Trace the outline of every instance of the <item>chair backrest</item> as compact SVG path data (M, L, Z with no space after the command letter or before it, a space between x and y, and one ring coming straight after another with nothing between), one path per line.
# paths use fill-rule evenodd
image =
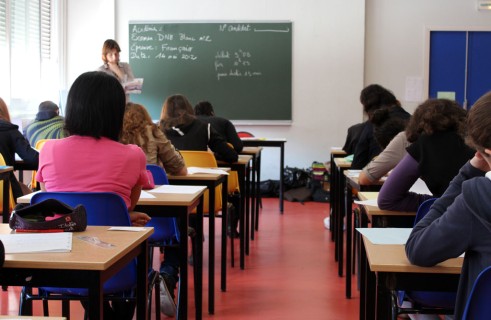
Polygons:
M437 199L438 198L431 198L426 200L419 206L419 207L417 211L415 219L414 224L415 225L427 214L430 208Z
M213 168L218 166L215 158L212 152L206 151L201 151L179 150L184 159L185 163L187 167L204 167ZM222 198L221 193L221 185L216 187L215 194L215 212L220 211L221 209ZM209 211L208 190L206 190L204 196L203 206L203 210L206 214Z
M237 132L237 133L240 138L244 138L253 137L255 136L251 133L246 131L241 131Z
M473 287L467 301L462 320L479 319L484 319L489 318L489 314L491 314L491 304L489 303L489 299L491 296L491 266L489 266L480 273L474 282Z
M39 189L37 184L36 175L37 171L35 170L32 171L31 185L31 189ZM41 139L36 142L35 149L39 152L47 141L51 139Z
M154 233L149 237L149 242L152 246L156 243L163 245L171 243L175 240L179 241L180 238L176 220L175 218L157 217L152 217L152 219L148 222L146 226L150 227L154 227ZM145 168L152 173L153 178L156 185L168 185L169 183L166 172L161 166L153 164L147 164Z
M12 211L15 204L14 198L13 196L12 189L10 186L9 197L9 211ZM0 210L2 210L3 206L3 196L2 198L3 192L3 183L0 183ZM5 166L6 164L6 163L2 154L0 154L0 166Z
M132 226L126 205L122 197L115 193L109 192L40 192L34 194L31 199L31 204L38 203L46 199L57 199L71 206L75 206L80 204L84 205L87 213L87 219L88 225L105 226ZM115 293L125 291L133 287L136 283L136 260L134 260L110 279L104 283L104 293ZM70 292L82 295L87 295L87 289L77 289Z
M146 164L146 169L151 172L152 176L153 176L154 182L157 185L165 185L169 184L169 182L165 171L161 166L154 164Z
M86 208L88 225L107 226L131 226L131 223L126 205L122 197L115 193L109 192L38 192L33 195L31 199L31 204L35 204L44 200L52 198L57 199L71 206L75 206L82 203Z

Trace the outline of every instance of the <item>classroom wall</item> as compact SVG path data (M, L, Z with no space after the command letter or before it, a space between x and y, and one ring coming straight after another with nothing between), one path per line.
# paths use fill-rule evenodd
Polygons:
M83 1L67 0L67 86L83 71L94 69L101 64L100 53L102 42L107 38L116 38L123 49L122 59L128 61L128 20L293 20L293 124L289 126L244 126L237 129L250 131L258 136L287 138L285 163L290 166L307 167L313 160L322 161L328 160L330 146L342 146L348 126L363 119L358 99L359 91L369 83L379 83L392 90L408 111L412 112L419 102L406 100L406 77L422 78L425 74L426 30L432 27L448 28L491 27L491 11L477 11L477 0L372 0L368 1L318 0L253 0L249 1L231 0L227 1L213 0L194 1L190 0L173 1L151 0L89 0ZM263 179L278 179L278 149L265 149L263 156Z
M293 122L291 126L240 126L238 130L247 130L260 137L286 138L285 164L289 166L307 167L314 161L328 161L330 147L342 145L349 125L362 120L361 108L358 101L358 95L363 86L364 24L364 0L345 1L341 0L249 0L205 0L201 1L189 0L172 1L152 0L121 0L87 1L67 0L68 16L68 83L72 83L81 72L95 69L101 64L100 52L104 39L114 37L122 48L121 57L123 61L128 61L128 21L136 20L291 20L293 24ZM279 149L268 148L263 151L262 179L279 179ZM115 21L115 28L110 24ZM115 7L109 8L113 2Z
M365 73L364 84L379 83L391 89L400 100L405 108L412 113L417 106L417 102L405 101L406 77L424 77L427 67L426 56L427 48L426 34L428 29L443 28L467 29L478 28L491 28L491 11L477 11L477 0L414 0L410 1L396 0L366 0Z

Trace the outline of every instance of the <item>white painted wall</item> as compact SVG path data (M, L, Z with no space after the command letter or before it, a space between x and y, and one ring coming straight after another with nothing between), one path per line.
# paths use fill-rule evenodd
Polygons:
M364 28L364 0L288 0L226 0L185 0L173 1L151 0L102 0L67 0L68 24L67 80L69 86L81 72L95 69L101 64L100 53L103 41L114 36L122 48L122 61L128 61L128 21L136 20L291 20L293 24L293 124L289 126L251 126L237 128L253 132L256 136L286 138L285 164L290 166L307 167L314 161L328 161L330 147L343 145L348 126L363 119L358 99L358 95L363 86ZM279 149L269 148L263 151L263 179L279 179ZM110 8L113 1L115 8Z
M461 29L491 27L491 11L477 11L477 0L413 0L409 1L403 0L367 0L366 8L365 84L378 83L391 89L400 100L405 108L412 113L419 103L404 101L406 77L424 77L426 67L425 63L427 49L426 33L427 29L450 28ZM424 97L427 98L427 92Z
M477 0L353 0L349 1L337 0L226 0L186 0L174 1L152 0L67 0L67 73L68 85L83 71L92 70L101 64L100 51L104 39L114 37L123 48L122 59L128 59L128 20L293 20L293 125L277 127L259 126L238 127L264 137L283 137L287 139L285 163L290 166L306 167L314 160L327 161L330 147L343 145L348 126L363 119L358 97L361 88L371 83L380 83L393 91L408 111L412 112L418 103L405 101L406 77L421 77L425 76L426 29L434 27L448 28L491 27L491 12L477 11ZM265 149L263 156L263 179L278 179L278 149Z

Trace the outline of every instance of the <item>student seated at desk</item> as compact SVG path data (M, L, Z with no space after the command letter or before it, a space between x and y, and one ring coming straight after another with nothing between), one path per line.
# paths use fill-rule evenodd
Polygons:
M359 175L358 181L360 185L370 185L375 183L378 181L397 165L402 158L407 154L406 149L410 144L407 140L405 132L405 128L408 122L398 117L392 118L388 117L388 113L381 110L374 113L380 113L380 120L374 120L377 124L374 132L374 136L377 142L383 151L366 165L362 170Z
M380 209L398 211L416 211L421 203L431 197L438 197L443 194L452 178L457 174L460 167L473 156L474 151L464 143L463 135L465 130L466 111L454 101L443 99L429 99L417 107L406 129L407 140L412 143L407 149L408 154L400 161L388 177L381 189L377 200ZM410 188L420 177L426 184L433 195L420 194L409 192Z
M374 136L374 126L372 119L374 112L380 109L387 109L391 117L397 117L406 120L411 116L402 108L400 103L390 91L383 87L377 84L372 84L362 90L360 96L360 101L363 106L363 110L369 118L359 137L358 142L354 150L353 163L352 161L351 169L361 169L367 165L370 161L382 151Z
M38 152L31 147L28 141L19 130L18 126L11 123L10 115L6 104L2 98L0 98L0 153L3 157L6 165L13 166L15 161L15 154L17 153L25 162L37 167L39 157ZM22 183L18 181L13 172L10 175L9 179L13 195L15 200L22 195L32 192L29 188Z
M28 125L24 130L24 136L28 139L30 144L35 147L38 141L44 139L58 139L66 136L64 129L64 118L59 115L59 108L53 101L44 101L39 105L35 120Z
M187 169L183 158L181 155L152 120L148 112L143 105L130 102L126 104L121 142L125 144L134 144L140 147L144 152L146 156L148 164L156 164L162 166L167 173L174 175L187 175Z
M163 166L167 172L176 175L187 175L187 169L184 160L181 155L152 120L146 109L142 105L129 102L126 105L121 142L125 144L134 144L139 146L144 151L149 164L157 164ZM175 247L164 247L164 257L160 267L160 273L163 279L161 286L160 294L161 310L166 316L174 316L176 308L174 291L178 281L179 249Z
M342 150L346 152L346 154L350 155L354 153L355 148L357 144L362 131L367 124L366 120L365 122L360 123L353 125L348 128L345 142L343 148L342 146Z
M182 95L172 95L167 98L164 103L161 114L160 123L160 128L177 149L182 150L207 151L209 147L214 153L216 158L230 163L238 161L238 155L236 151L228 145L224 138L209 124L203 122L196 118L192 106L186 97Z
M407 257L411 263L425 267L433 266L448 259L457 257L465 252L464 260L457 293L457 299L455 309L455 319L462 319L463 312L474 282L481 271L491 264L491 191L491 92L488 92L473 105L468 114L466 142L477 151L472 159L464 164L442 196L435 202L426 215L413 229L405 246ZM457 150L452 150L451 154L456 155Z
M40 152L39 167L36 177L43 191L106 192L114 192L122 197L128 208L132 224L136 226L143 226L151 219L148 215L132 211L138 201L141 191L141 187L147 179L145 154L138 146L119 143L125 108L125 95L122 87L116 78L102 72L86 72L77 78L71 87L68 95L66 111L66 131L70 135L66 138L47 141ZM107 302L104 306L104 319L132 319L135 307L133 302L112 302L112 308Z
M215 116L214 110L212 104L207 101L200 101L194 108L195 114L197 118L206 123L209 123L226 141L232 145L237 153L241 152L243 148L243 144L232 122L227 119L221 117Z

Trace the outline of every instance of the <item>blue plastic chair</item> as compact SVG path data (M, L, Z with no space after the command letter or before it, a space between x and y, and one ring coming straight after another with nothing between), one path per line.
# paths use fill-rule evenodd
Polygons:
M153 249L157 247L162 248L166 246L173 246L178 245L180 238L179 228L178 227L176 218L153 217L146 225L154 227L154 232L149 239L149 246L152 250L149 250L150 258L149 256L150 265L153 265ZM169 183L166 172L161 166L153 164L147 164L145 168L151 172L156 185L168 185ZM192 250L193 258L196 260L195 254L196 238L194 233L189 234L189 231L188 233L191 238ZM196 270L193 266L193 272L194 280L197 281L197 275ZM201 294L195 287L195 297Z
M491 266L486 268L479 274L474 283L470 294L467 301L462 320L481 319L487 319L491 313L491 305L489 302L491 295Z
M110 192L41 192L33 195L31 199L31 204L38 203L46 199L57 199L69 205L74 207L80 204L84 205L87 213L87 224L98 226L131 226L131 222L125 202L118 194ZM134 260L103 284L104 298L108 300L125 299L131 299L135 297L134 290L136 287L136 273L137 271L136 260ZM28 288L24 287L20 297L20 314L22 310L23 303L29 300L48 299L61 300L66 303L63 308L65 318L69 316L68 300L84 300L88 295L88 289L84 288L71 288L43 287L39 288L39 295L34 297ZM148 306L150 306L152 287L158 288L158 273L152 269L149 274L149 297ZM160 298L156 293L156 305L159 305ZM45 315L48 316L47 303L45 303ZM160 319L160 312L157 312L157 319ZM156 292L160 292L159 288Z
M419 291L397 291L397 298L393 297L394 300L392 310L392 319L396 319L398 314L412 314L416 313L425 314L453 314L456 298L456 292L441 292ZM414 226L426 215L433 204L438 198L432 198L423 202L419 207L415 217ZM402 303L405 298L414 304L412 307L401 307Z
M153 217L146 225L150 227L154 227L154 232L149 239L149 243L151 247L171 245L174 245L178 243L180 238L176 220L175 218ZM152 173L153 178L156 185L168 185L169 183L165 170L160 166L152 164L147 164L145 168Z

